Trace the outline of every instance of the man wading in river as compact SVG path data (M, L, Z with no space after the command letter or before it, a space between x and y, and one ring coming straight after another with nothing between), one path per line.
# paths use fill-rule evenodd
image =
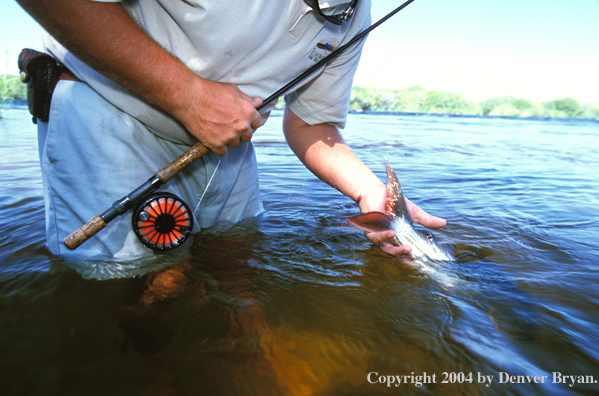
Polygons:
M250 140L254 132L265 122L275 103L265 107L261 114L256 109L262 100L340 45L351 39L370 24L370 1L330 1L331 6L318 11L316 2L297 0L278 2L266 0L242 1L133 1L17 0L50 33L45 38L46 51L68 69L55 88L48 122L38 122L41 162L45 194L47 242L51 253L63 256L126 260L154 255L153 251L142 246L132 231L130 213L117 219L74 252L65 248L62 239L116 199L125 195L199 140L212 151L187 167L162 188L182 198L194 213L194 232L215 226L228 225L259 216L263 210L259 192L256 157ZM345 127L352 82L362 48L360 44L341 54L285 95L284 135L291 149L315 175L358 203L362 212L383 211L385 186L348 148L337 129ZM367 234L368 238L389 254L400 255L410 251L409 247L392 246L393 231ZM435 229L445 224L444 219L434 218L410 203L413 220ZM344 12L351 17L346 23L334 23L335 16Z

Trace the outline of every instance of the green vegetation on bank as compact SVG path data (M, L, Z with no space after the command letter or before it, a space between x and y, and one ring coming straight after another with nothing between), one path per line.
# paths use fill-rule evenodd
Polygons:
M489 99L479 103L463 98L458 94L440 91L428 91L419 86L415 86L407 89L393 90L370 88L354 88L351 96L350 110L357 111L384 111L437 114L454 114L500 116L535 117L546 117L559 118L563 117L599 119L599 104L593 105L583 104L572 98L562 98L541 103L537 103L524 99L517 99L511 96Z
M27 95L26 90L26 84L22 83L18 76L3 74L5 75L0 75L0 103L7 100L18 99L26 99Z
M18 76L4 74L0 76L0 119L2 119L4 110L5 103L12 101L14 99L26 99L27 95L26 84L22 83Z
M562 98L541 103L537 103L524 99L517 99L511 96L489 99L477 104L456 94L442 91L428 91L419 86L415 86L406 89L392 90L372 88L353 88L350 106L350 110L361 112L366 111L384 111L418 113L505 116L530 117L546 117L559 118L566 117L599 119L599 104L591 105L580 103L576 100L571 98ZM5 102L14 99L26 99L26 85L21 82L17 75L0 75L0 106ZM279 102L282 108L282 97Z

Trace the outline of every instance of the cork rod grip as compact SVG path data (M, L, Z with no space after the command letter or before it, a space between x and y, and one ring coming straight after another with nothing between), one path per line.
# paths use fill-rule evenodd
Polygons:
M82 244L101 230L106 227L106 224L99 215L97 215L82 226L78 229L73 232L64 239L64 243L69 249L73 250Z
M179 157L171 163L157 172L158 176L163 183L167 182L179 172L188 165L195 161L207 153L209 149L199 142L193 146Z

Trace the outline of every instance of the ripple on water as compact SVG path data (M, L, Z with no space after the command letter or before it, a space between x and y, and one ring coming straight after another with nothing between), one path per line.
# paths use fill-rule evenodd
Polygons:
M364 375L374 370L382 374L436 373L439 382L443 372L481 373L498 379L500 371L516 375L550 375L554 371L566 374L595 375L599 372L597 238L599 234L599 186L595 172L599 164L598 123L438 117L350 115L344 138L383 181L385 157L394 165L407 196L430 213L446 218L449 226L434 232L441 245L450 248L458 260L439 269L459 279L459 286L445 287L427 274L381 252L365 239L362 231L348 228L344 218L358 213L358 206L311 175L283 142L280 111L255 136L262 195L267 212L257 224L223 233L199 235L181 254L148 263L67 262L51 256L44 247L44 211L35 134L24 106L12 121L1 120L0 207L0 369L8 380L0 386L11 394L62 394L67 389L84 394L92 383L102 395L118 389L127 394L142 393L148 381L167 393L195 394L200 389L219 394L370 394L373 390ZM496 384L490 387L441 383L400 389L435 394L541 394L596 393L597 385L576 384L575 388L557 385ZM110 279L115 271L122 275L132 269L133 279Z

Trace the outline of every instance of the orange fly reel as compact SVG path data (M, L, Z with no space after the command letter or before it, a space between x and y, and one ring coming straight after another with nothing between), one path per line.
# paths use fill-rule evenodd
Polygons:
M151 249L160 251L171 250L181 246L191 234L193 226L193 215L188 205L178 197L173 194L163 192L152 195L136 208L132 218L132 225L136 235L143 245Z

